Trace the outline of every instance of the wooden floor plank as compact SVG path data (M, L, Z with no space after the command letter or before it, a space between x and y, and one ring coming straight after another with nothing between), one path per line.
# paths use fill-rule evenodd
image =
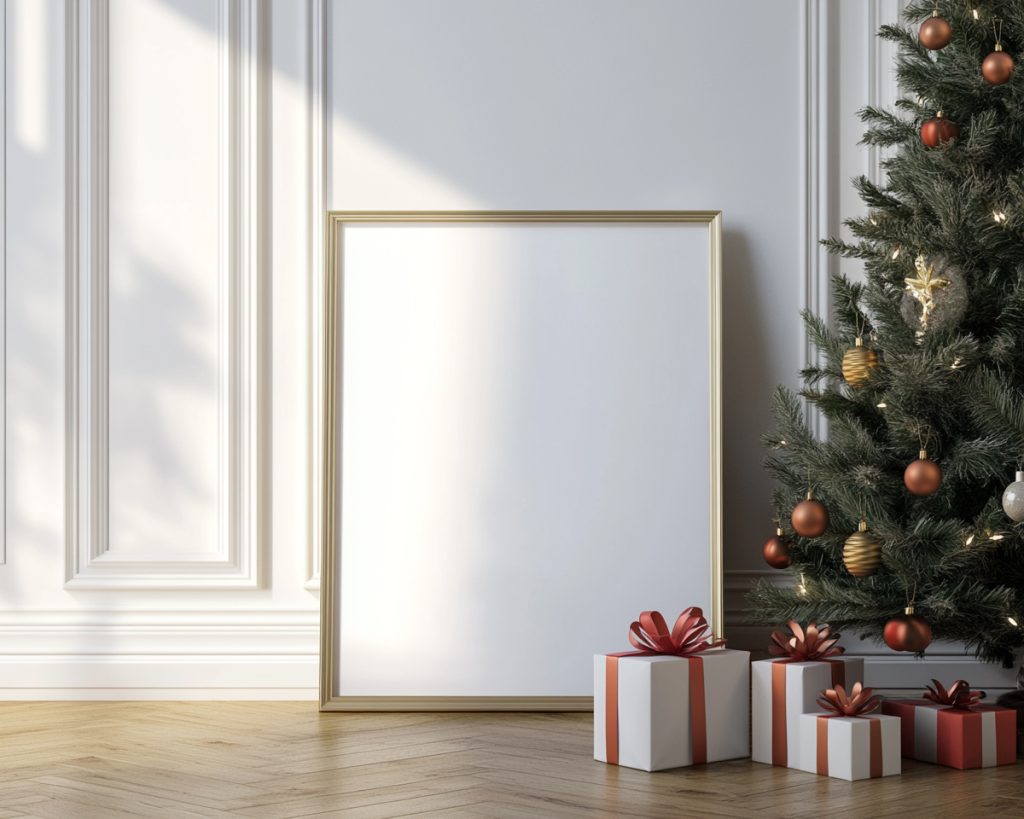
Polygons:
M903 759L903 776L853 783L740 760L652 774L594 762L591 714L321 714L308 703L147 703L0 703L0 819L419 819L576 819L817 819L822 816L856 819L899 817L1024 816L1024 766L963 772Z

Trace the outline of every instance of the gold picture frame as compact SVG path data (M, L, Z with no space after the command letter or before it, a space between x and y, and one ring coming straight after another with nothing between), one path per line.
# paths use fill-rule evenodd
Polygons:
M710 450L709 457L710 507L710 620L718 637L722 636L724 615L722 524L722 254L722 215L720 211L331 211L326 214L322 377L323 399L322 501L321 554L320 711L592 711L593 697L413 696L335 696L335 643L338 605L337 572L339 509L338 437L339 429L340 310L343 303L340 236L344 224L369 223L698 223L708 227L710 358Z

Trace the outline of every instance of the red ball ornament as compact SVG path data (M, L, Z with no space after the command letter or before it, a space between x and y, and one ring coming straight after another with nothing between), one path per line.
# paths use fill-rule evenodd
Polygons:
M809 491L807 495L807 499L798 504L794 509L791 516L791 523L795 531L803 537L814 538L823 534L829 526L829 516L826 508L819 502L813 499L813 493Z
M948 21L941 17L936 9L933 15L922 24L919 33L919 40L924 47L930 50L940 50L950 43L952 32L952 28Z
M997 44L994 51L984 59L982 66L982 75L990 84L997 85L1005 84L1010 80L1014 67L1014 62L1011 56L1003 51L1001 45Z
M922 140L927 147L934 148L959 136L959 128L955 123L944 117L943 112L939 111L936 117L925 122L921 129Z
M910 492L919 496L927 496L938 490L941 484L942 476L941 468L933 461L927 458L926 450L921 450L919 459L913 462L906 468L904 476L905 485Z
M915 652L923 651L930 643L932 638L931 629L927 622L922 618L914 614L914 610L911 605L905 609L905 614L892 619L886 624L883 634L884 640L887 646L896 651Z
M792 562L792 556L789 554L792 544L783 538L783 530L780 526L777 530L777 535L769 539L765 544L763 548L763 555L767 564L773 568L778 569L784 569L789 567Z

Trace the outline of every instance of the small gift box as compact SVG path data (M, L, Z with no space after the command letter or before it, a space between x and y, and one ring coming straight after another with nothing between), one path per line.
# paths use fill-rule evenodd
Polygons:
M800 718L803 714L821 711L814 701L823 690L855 680L863 680L864 659L840 657L844 648L836 646L839 635L829 638L829 627L812 622L805 631L796 621L789 621L792 637L775 631L769 651L782 658L757 661L752 664L752 757L754 761L786 767L798 767L800 763Z
M645 612L630 626L630 640L638 651L595 656L594 759L604 762L650 771L654 771L749 756L749 652L719 648L725 640L711 642L703 636L709 627L698 607L682 612L670 634L664 619L658 612Z
M841 684L823 692L824 697L817 701L825 713L801 715L799 719L800 733L800 770L850 781L901 774L900 735L900 722L898 718L868 714L878 706L879 698L873 696L873 689L864 689L859 682L854 685L849 697Z
M979 702L980 692L972 692L966 681L956 681L948 690L934 679L935 688L928 686L923 699L893 699L882 702L882 713L900 718L902 756L963 770L1016 763L1016 711Z

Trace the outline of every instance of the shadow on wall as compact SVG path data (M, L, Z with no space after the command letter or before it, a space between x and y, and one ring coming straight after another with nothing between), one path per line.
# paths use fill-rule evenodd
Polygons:
M748 238L743 232L726 229L723 233L723 460L725 465L723 513L725 542L733 547L726 552L726 568L754 565L767 570L761 559L761 544L773 533L771 499L772 481L760 466L760 458L766 453L760 443L760 435L771 427L770 400L777 383L773 381L774 365L772 352L763 341L774 335L764 322L771 309L760 299L762 283L758 281L759 268L752 257ZM749 535L759 531L766 533L760 540ZM782 321L800 321L787 315Z

